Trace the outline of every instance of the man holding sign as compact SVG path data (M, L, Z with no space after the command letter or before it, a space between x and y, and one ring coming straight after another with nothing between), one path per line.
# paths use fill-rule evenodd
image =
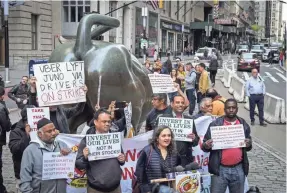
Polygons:
M220 117L218 118L210 124L206 134L205 134L202 147L202 150L206 152L210 152L208 168L210 173L214 175L211 178L211 193L220 193L225 192L228 186L230 193L244 193L244 188L245 178L248 174L249 169L249 165L247 155L247 151L250 151L252 148L252 143L250 133L250 128L244 119L237 116L238 108L236 99L228 99L225 103L225 116Z
M100 109L95 113L94 118L94 126L89 129L85 138L81 142L79 146L78 153L76 161L76 167L81 170L85 169L87 172L88 184L87 193L121 193L120 183L122 175L122 171L120 166L124 165L125 161L125 156L121 147L119 153L115 156L114 152L118 152L118 148L116 144L120 141L118 133L110 133L111 121L111 115L108 111ZM109 153L109 157L107 156Z
M53 123L48 119L44 118L39 120L37 126L38 130L37 135L39 139L38 141L31 142L29 146L25 150L22 157L20 175L21 180L20 187L21 192L26 193L39 193L37 192L46 193L57 192L66 193L66 179L46 180L42 180L42 176L43 168L43 157L45 153L56 152L60 152L64 155L69 154L69 150L63 147L67 146L54 140L58 134Z
M192 154L192 147L194 147L198 145L199 138L195 127L194 122L189 116L183 115L183 113L185 109L185 99L182 95L177 95L172 99L171 104L172 111L159 117L158 121L158 125L164 125L168 126L172 129L175 136L177 150L180 156L181 161L181 165L184 167L194 161ZM168 117L169 119L165 119Z

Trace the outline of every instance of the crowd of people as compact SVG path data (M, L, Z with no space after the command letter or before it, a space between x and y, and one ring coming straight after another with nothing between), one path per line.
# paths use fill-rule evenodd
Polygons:
M249 126L244 119L237 115L238 107L236 100L232 99L226 99L217 92L210 79L204 63L201 63L194 67L191 63L184 64L178 59L174 65L169 58L163 65L158 58L151 68L149 61L145 63L147 70L157 73L170 74L177 91L173 93L163 94L152 94L152 109L146 118L146 131L154 131L152 140L141 152L137 164L135 174L139 193L157 192L162 188L154 188L155 184L149 183L154 179L165 178L166 173L174 172L181 168L189 170L195 170L199 168L192 154L192 149L199 144L199 138L194 121L192 130L188 136L192 142L175 141L172 129L167 126L159 126L158 122L160 117L195 120L203 116L212 116L219 117L211 123L203 139L202 150L210 153L208 166L211 176L211 193L223 193L228 186L231 193L244 193L244 182L247 175L249 166L246 152L251 150L252 144ZM61 106L50 106L50 119L44 118L37 123L37 135L38 141L31 141L30 134L31 129L27 119L27 108L38 107L36 83L36 78L23 76L20 84L11 89L8 95L18 106L21 110L21 119L12 125L9 116L9 112L4 101L5 89L0 86L0 150L2 155L2 146L6 144L6 132L10 131L9 146L12 156L17 187L17 192L30 193L47 193L66 192L66 179L49 180L41 181L43 165L43 154L47 152L60 152L64 155L68 155L71 151L66 145L58 142L56 137L60 133L70 133L68 120L83 111L85 103L81 103L69 108ZM88 161L89 150L86 145L85 137L80 143L76 160L75 167L81 170L87 170L87 193L121 193L120 183L122 174L121 166L125 164L125 156L123 152L116 158L92 161ZM127 130L125 117L121 114L116 116L115 100L108 108L96 106L93 118L88 124L89 128L85 134L101 134L113 132L123 132ZM243 124L246 147L220 150L212 150L213 141L210 132L210 127L215 126L234 125ZM7 193L3 182L2 169L2 157L0 163L0 193ZM159 187L166 187L168 183L161 183ZM199 112L195 111L196 103L198 104ZM83 89L87 92L87 86Z

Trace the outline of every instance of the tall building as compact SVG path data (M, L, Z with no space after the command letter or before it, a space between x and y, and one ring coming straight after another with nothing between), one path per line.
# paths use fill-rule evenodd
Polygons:
M264 1L257 1L255 7L255 24L259 26L259 29L256 34L259 41L263 39L265 39L265 27L266 11L266 2Z
M280 39L281 34L282 16L282 2L281 4L279 0L273 0L270 2L271 6L270 13L271 11L270 24L270 28L271 38L270 42L278 42Z

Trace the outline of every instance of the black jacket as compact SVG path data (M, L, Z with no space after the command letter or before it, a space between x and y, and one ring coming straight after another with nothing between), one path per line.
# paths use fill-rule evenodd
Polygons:
M26 104L23 104L23 100L28 99L28 97L29 85L27 84L23 85L21 82L20 84L16 85L9 91L8 96L11 99L15 101L18 107L22 109ZM16 102L17 98L20 98L21 100L20 102Z
M137 181L140 185L141 193L144 193L151 192L153 184L150 183L150 181L155 179L166 178L166 174L169 173L174 172L176 166L180 165L180 159L177 153L175 152L171 153L169 151L165 160L163 160L161 155L160 150L152 145L146 145L140 153L139 159L138 159L136 167L135 176L137 177Z
M217 150L207 149L205 148L206 146L205 142L210 139L211 139L211 136L210 127L217 126L223 126L224 120L224 116L218 118L211 123L210 124L206 134L205 135L203 140L202 149L205 152L210 152L208 167L209 173L219 176L219 169L221 161L222 155L222 150ZM244 173L247 177L249 170L249 163L247 155L247 151L250 151L252 148L252 144L251 142L251 146L247 148L242 148L243 156L242 166L243 166ZM244 131L245 135L245 138L247 138L251 139L250 132L250 128L249 126L243 118L237 117L237 118L241 124L243 124Z
M12 158L13 160L15 177L18 179L20 179L20 172L22 156L24 151L29 144L30 142L30 137L26 134L25 129L25 124L21 119L16 125L16 127L15 128L11 130L10 135L9 144L9 148L12 154Z
M6 103L4 101L0 101L0 145L6 145L6 132L9 132L11 127L11 124L9 116L9 112L6 106Z
M194 161L194 157L192 155L192 147L194 147L198 145L199 139L195 125L194 121L193 123L193 129L192 133L194 133L196 137L192 142L176 141L176 148L178 153L180 157L181 162L180 160L182 166L184 167L188 164ZM159 117L162 117L174 118L174 117L171 111L170 113L165 114ZM183 114L184 119L192 119L190 116L184 115ZM157 120L157 126L158 124L159 118Z
M213 59L212 58L210 62L209 69L211 71L217 71L218 67L219 67L218 60L214 58Z
M83 150L86 146L86 137L84 137L81 142L79 146L76 162L76 167L81 170L84 169L86 170L88 182L89 186L96 190L103 192L109 192L115 190L120 184L121 179L122 175L121 165L124 165L124 163L121 163L115 158L100 160L93 161L89 161L85 158L83 154ZM91 127L87 132L86 134L94 134L97 132L96 131L95 127Z

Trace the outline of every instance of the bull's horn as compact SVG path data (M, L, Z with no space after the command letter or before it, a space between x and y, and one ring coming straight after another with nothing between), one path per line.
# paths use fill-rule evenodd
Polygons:
M78 59L83 60L85 55L94 45L92 44L91 35L91 29L93 25L101 25L107 27L115 28L119 27L120 23L118 19L110 17L105 15L95 14L89 14L85 16L81 19L81 20L78 27L77 34L76 42L74 47L74 51L75 55ZM100 30L96 33L98 34L103 32L103 30ZM108 28L101 28L106 30Z

